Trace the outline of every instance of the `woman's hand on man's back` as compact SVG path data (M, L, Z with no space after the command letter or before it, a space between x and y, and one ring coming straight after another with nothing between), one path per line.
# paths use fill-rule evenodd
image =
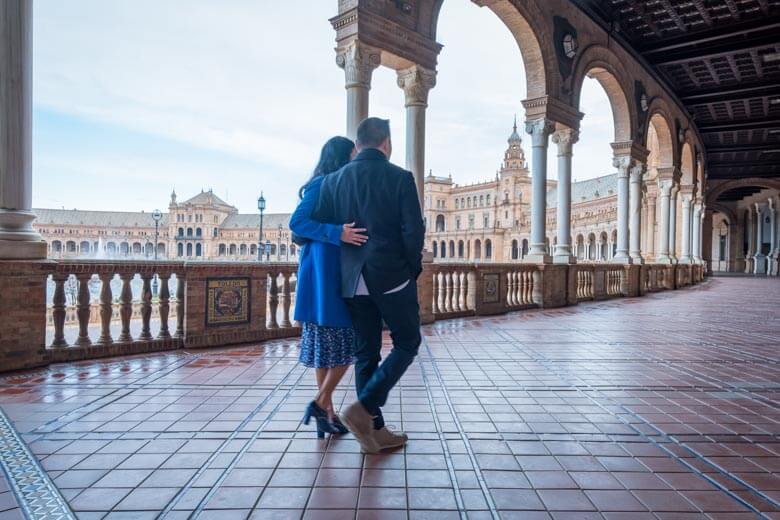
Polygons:
M340 240L344 243L357 246L361 246L368 240L368 236L365 234L366 230L365 228L356 228L354 223L343 224Z

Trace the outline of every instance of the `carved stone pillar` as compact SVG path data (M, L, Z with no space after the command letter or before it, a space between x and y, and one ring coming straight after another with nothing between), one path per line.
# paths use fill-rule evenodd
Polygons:
M677 264L676 245L677 217L677 196L679 192L679 185L673 184L670 196L669 223L669 256L672 262Z
M668 264L672 263L669 251L670 223L670 204L672 185L672 180L667 179L659 181L659 187L661 198L660 213L661 211L661 223L659 231L659 251L655 263Z
M638 162L630 169L630 196L629 200L630 212L629 231L631 264L643 264L641 248L641 209L642 187L642 179L646 166L642 163Z
M655 254L655 237L656 215L656 211L657 199L655 194L649 194L647 200L647 214L646 237L646 255L649 260L654 260Z
M701 227L702 217L701 204L697 202L697 203L693 205L692 211L693 215L691 224L692 234L691 243L692 241L692 257L694 263L701 263L702 261L701 251L702 247Z
M369 110L369 94L373 70L379 66L381 61L381 51L366 45L357 40L353 40L345 47L337 49L336 64L345 71L345 85L347 93L347 136L354 140L356 136L357 128L360 122L368 116Z
M547 250L545 241L546 235L546 200L547 178L547 151L549 134L554 130L554 123L546 119L539 119L526 122L526 130L532 137L532 169L531 238L530 251L526 258L527 263L550 263L551 259Z
M38 232L31 227L35 217L32 211L32 117L32 0L3 0L0 4L0 259L31 259L46 258L47 246Z
M681 196L682 227L681 248L681 255L678 261L682 264L688 264L692 263L691 244L691 195L687 193L683 193Z
M571 242L571 186L572 164L572 145L578 141L578 132L569 128L560 128L552 136L552 140L558 147L557 230L557 242L554 253L553 263L570 264L576 264L576 257L572 255Z
M615 263L631 264L631 259L629 253L629 177L630 171L635 164L633 159L628 156L620 156L613 159L613 164L617 170L617 250L612 260Z
M762 249L764 216L764 206L760 203L755 203L756 216L755 241L754 267L753 272L755 274L766 274L766 257L763 253Z
M405 96L406 118L406 168L413 173L421 206L424 208L425 145L425 134L426 112L429 90L435 86L436 80L436 72L416 65L407 69L398 71L398 85L404 90Z

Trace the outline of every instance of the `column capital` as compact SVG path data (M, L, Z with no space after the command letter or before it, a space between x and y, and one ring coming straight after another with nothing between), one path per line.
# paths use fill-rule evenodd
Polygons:
M613 158L613 165L618 171L618 177L627 178L629 175L630 171L635 165L635 160L631 157L627 155L621 155Z
M572 155L572 146L579 140L579 131L566 127L558 127L552 134L552 140L558 147L558 156Z
M555 129L555 123L547 118L542 118L540 119L530 120L526 121L525 126L526 132L532 136L532 146L546 146L547 138Z
M663 197L670 197L671 193L672 185L673 184L671 179L658 179L658 187Z
M359 87L370 88L372 72L381 64L381 50L362 43L358 40L353 40L346 46L335 49L337 53L336 60L337 65L345 71L346 87Z
M629 170L631 182L633 183L637 183L641 182L643 176L646 170L646 163L638 161L634 161Z
M420 106L427 107L428 97L428 93L436 84L436 71L417 65L397 71L397 85L404 90L405 96L405 106Z

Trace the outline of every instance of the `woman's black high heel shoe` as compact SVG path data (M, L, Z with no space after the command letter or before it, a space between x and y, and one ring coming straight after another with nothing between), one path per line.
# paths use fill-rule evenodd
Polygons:
M331 420L331 425L336 429L339 434L345 434L349 432L349 431L342 423L337 415L334 415L334 417L332 421Z
M307 407L303 420L304 424L308 425L312 417L316 420L317 428L317 437L321 439L325 437L325 433L342 433L329 421L327 412L317 405L316 401L311 401Z

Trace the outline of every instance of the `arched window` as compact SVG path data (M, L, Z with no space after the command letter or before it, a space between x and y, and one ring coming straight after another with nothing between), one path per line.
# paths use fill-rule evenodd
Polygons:
M491 203L491 197L489 193L486 197L486 203L489 207Z
M147 242L145 245L144 249L144 253L147 258L152 257L154 254L154 246L151 242Z
M193 229L191 228L187 228L187 237L192 237L193 235Z
M237 249L235 244L231 244L229 247L229 255L231 256L235 256L237 252Z
M200 227L196 229L196 237L200 238L201 236L202 238L202 227L201 229Z
M137 243L134 243L132 248L133 250L133 254L141 254L142 252L142 246L140 243L136 242Z
M477 260L481 259L481 240L477 239L474 244L474 259Z
M291 244L290 247L290 256L295 256L296 254L296 248L295 244Z
M196 243L195 252L196 256L198 257L202 256L202 246L199 242L197 245Z
M462 240L458 242L458 258L461 258L461 260L464 256L464 243Z
M122 242L120 245L120 253L123 255L128 255L130 251L130 245L126 242Z
M241 256L245 256L247 253L247 248L246 244L241 244L239 249L240 253Z
M252 256L256 256L257 254L257 245L255 244L251 244L250 247L250 255Z
M89 254L90 250L90 243L86 241L82 241L79 246L79 250L81 254Z
M492 243L490 239L485 240L485 259L492 259Z
M177 245L177 256L179 257L183 257L183 253L184 249L182 242Z
M441 214L436 216L436 232L444 232L445 230L445 219L444 215Z
M459 199L456 199L455 202L455 209L459 209Z
M186 247L188 257L191 257L193 253L193 248L191 243L188 243Z
M112 256L117 254L117 247L115 243L111 242L107 244L107 253Z
M518 243L517 239L512 241L511 250L511 259L513 260L517 260L519 256L519 250Z
M77 248L76 247L76 243L73 241L68 241L66 244L66 251L69 253L75 253Z
M444 241L441 241L440 246L440 252L441 258L446 258L447 256L446 249L446 245Z
M522 244L522 258L523 258L528 255L529 250L529 246L528 241L527 239L523 239Z
M164 258L166 254L166 247L164 243L158 243L157 248L158 259L159 258Z
M455 243L454 241L450 241L449 246L449 256L452 258L456 257L455 256Z
M184 229L181 227L179 227L178 230L178 235L179 237L183 237L184 235Z
M485 196L481 195L479 197L479 205L481 208L484 204L484 197Z
M286 256L287 252L287 248L286 244L281 244L280 247L280 256Z
M433 256L435 259L438 255L438 244L435 240L432 245L433 255Z
M227 249L225 244L219 244L218 251L218 255L221 256L225 256L226 254L226 249Z

